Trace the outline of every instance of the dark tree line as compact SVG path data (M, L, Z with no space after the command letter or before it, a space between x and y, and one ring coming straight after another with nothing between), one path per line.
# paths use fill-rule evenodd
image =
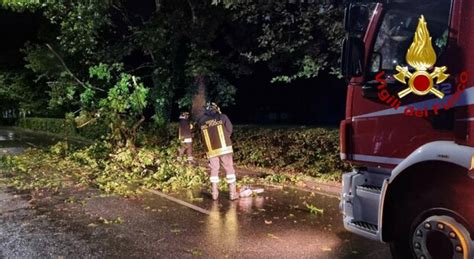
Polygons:
M152 0L144 1L122 0L54 0L42 2L23 0L3 0L0 8L15 12L22 12L38 16L38 29L35 39L25 44L21 51L24 56L24 66L19 69L6 69L0 72L0 98L2 102L17 106L21 110L40 115L72 113L80 125L103 119L115 129L118 135L130 137L145 120L151 119L159 125L167 125L173 108L193 109L195 114L207 99L212 99L224 106L234 103L234 96L238 89L234 84L236 78L252 74L255 64L265 64L275 75L272 81L289 83L296 79L317 77L321 71L326 71L336 76L342 30L342 10L324 1L315 1L308 3L277 1L236 1L186 0Z

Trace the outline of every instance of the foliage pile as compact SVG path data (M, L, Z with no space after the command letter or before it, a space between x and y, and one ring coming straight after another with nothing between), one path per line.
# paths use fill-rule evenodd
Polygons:
M235 153L234 156L237 164L248 166L255 166L259 167L270 168L276 171L299 172L311 176L329 180L338 180L343 172L350 171L350 166L341 162L339 155L339 139L338 130L334 129L318 128L257 128L253 126L242 126L235 128L233 136Z
M337 129L323 128L300 128L296 127L284 128L277 128L257 126L242 126L236 125L234 129L234 133L232 137L235 151L234 158L236 165L250 167L261 167L277 171L281 171L293 173L299 173L323 179L332 180L339 180L342 173L351 170L350 166L341 162L339 155L339 133ZM172 123L165 129L157 127L150 127L143 130L138 137L138 144L141 146L157 147L169 144L176 138L177 130L177 124ZM199 134L195 135L194 149L197 157L205 158L205 156L200 139ZM47 132L64 131L56 129L57 130ZM62 126L58 122L57 126ZM39 124L47 124L43 122Z
M339 180L343 172L351 171L350 165L343 163L340 158L339 143L339 129L323 128L289 127L266 127L250 125L236 125L232 136L233 142L235 163L239 166L250 167L259 167L269 169L276 172L300 173L325 180ZM156 144L157 139L159 135L152 131L143 132L141 139L143 144L152 146ZM198 157L205 157L203 147L198 133L196 134L193 148ZM167 134L172 140L177 135L177 124L169 124ZM275 174L276 179L267 179L273 182L283 182L287 181L292 182L289 176Z
M58 189L69 184L80 184L86 186L97 187L105 192L123 195L132 195L139 191L139 187L144 187L158 189L165 191L171 191L199 186L207 181L207 174L201 169L188 166L185 162L176 160L176 147L156 149L144 148L133 151L126 148L113 150L111 145L105 142L100 142L81 150L69 151L65 142L60 142L47 151L31 149L17 156L4 156L0 158L0 167L7 183L20 189L30 189L49 188Z
M107 94L98 93L92 85L93 83L87 83L88 87L80 96L82 105L82 109L80 115L74 119L79 128L92 124L103 123L109 127L108 140L119 147L126 147L134 149L139 130L145 120L144 111L147 106L149 90L137 77L125 72L122 64L114 64L110 66L102 63L89 69L90 79L97 84L104 85L108 89Z

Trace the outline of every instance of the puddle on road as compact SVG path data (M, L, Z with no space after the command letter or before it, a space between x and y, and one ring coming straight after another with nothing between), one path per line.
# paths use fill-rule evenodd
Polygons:
M301 191L290 188L283 188L263 186L257 186L265 188L265 192L252 197L241 198L235 201L228 201L228 192L221 192L218 201L211 200L210 195L206 190L190 190L172 195L185 201L211 211L217 211L224 214L230 209L235 208L236 213L240 215L267 215L272 217L276 216L284 216L296 213L301 213L308 217L317 218L324 216L340 216L338 209L339 199L314 193ZM312 207L319 210L314 214L310 213Z
M195 227L193 231L203 233L204 251L210 255L219 257L228 254L256 255L254 253L265 255L291 254L311 257L334 258L365 258L369 255L374 258L387 258L389 252L385 246L348 233L342 225L342 217L338 209L339 199L318 194L286 188L265 187L265 192L254 197L242 198L235 201L228 201L228 192L221 192L218 201L212 201L207 191L195 190L172 195L209 211L210 215L201 214L203 218ZM160 198L156 196L149 196L155 198L145 199L146 206L152 210L163 209L156 207L155 203L162 205ZM319 209L316 214L310 213L310 206ZM189 219L194 222L198 219Z
M10 141L15 139L15 135L14 132L10 131L7 131L6 134L1 134L0 137L0 142L5 141L9 141L10 139Z
M0 127L0 155L8 153L17 154L27 148L43 148L51 146L64 139L57 137L41 133L29 132L6 127ZM80 147L85 145L76 141L70 141L71 144Z

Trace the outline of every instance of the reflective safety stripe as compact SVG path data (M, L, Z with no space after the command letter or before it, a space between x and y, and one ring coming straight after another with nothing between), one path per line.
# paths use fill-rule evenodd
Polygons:
M202 132L205 144L207 148L207 152L206 153L209 159L210 158L211 158L227 154L233 153L233 151L232 146L227 146L226 140L225 137L223 125L217 125L216 127L217 131L217 136L215 135L211 136L215 138L218 136L219 146L215 149L213 149L211 141L211 137L207 128L202 129ZM217 142L213 144L217 145ZM215 140L217 139L212 139Z
M183 141L183 143L192 143L192 138L185 138Z
M235 174L231 174L226 176L227 180L228 183L232 183L236 182L236 176Z
M208 129L204 129L203 132L204 137L206 145L208 150L212 150L211 142L210 139Z
M221 147L223 147L227 146L226 141L224 135L223 127L222 125L218 125L217 128L220 141L221 145Z
M353 117L352 120L354 121L362 119L377 117L393 115L399 114L403 114L406 108L410 107L414 107L417 109L421 109L425 107L429 107L429 111L433 110L433 105L439 104L437 99L430 99L428 100L409 104L402 106L397 109L390 108L374 112L358 115ZM470 86L461 95L458 102L452 106L452 108L464 106L473 105L474 103L474 87ZM447 98L451 97L455 94L444 97Z
M211 176L210 178L210 182L213 183L218 183L219 181L219 177L217 176Z
M233 153L233 151L232 146L228 146L223 148L212 150L208 152L207 153L208 158L211 158L227 154Z

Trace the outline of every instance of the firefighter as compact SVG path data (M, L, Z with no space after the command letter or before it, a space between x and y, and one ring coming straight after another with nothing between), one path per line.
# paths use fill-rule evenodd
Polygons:
M179 149L179 152L178 157L181 158L186 152L187 156L187 160L189 163L193 163L194 157L193 159L192 140L192 132L193 126L189 118L190 116L188 112L182 112L180 116L179 117L179 138L181 145Z
M235 200L239 198L239 196L236 190L236 176L233 164L231 136L233 128L232 124L229 119L225 114L222 114L218 106L214 103L207 103L204 114L198 121L207 156L209 160L209 165L211 173L210 178L212 189L212 199L217 201L218 195L219 171L221 162L226 174L226 179L229 186L230 200Z

